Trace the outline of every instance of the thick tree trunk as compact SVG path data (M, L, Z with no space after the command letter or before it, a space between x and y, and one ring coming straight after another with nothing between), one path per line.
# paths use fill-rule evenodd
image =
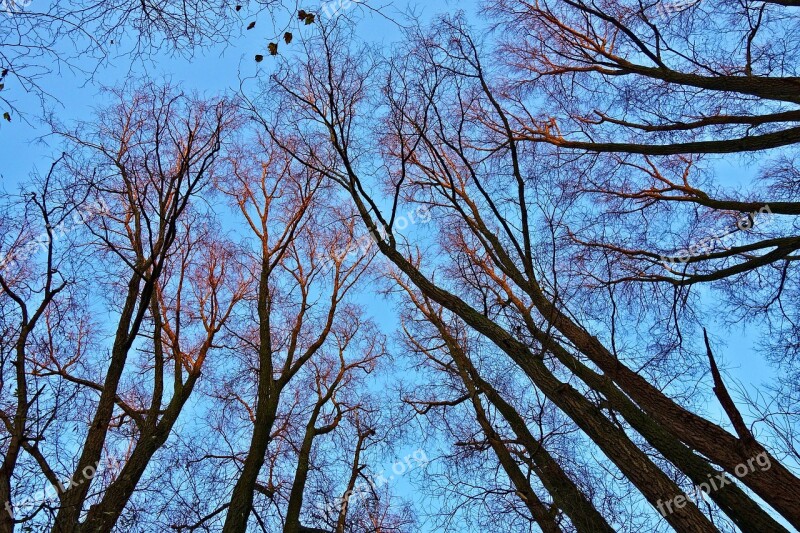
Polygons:
M504 418L514 433L516 439L527 451L533 464L534 471L554 501L555 506L563 510L579 533L614 533L613 529L599 512L574 483L538 439L531 434L525 421L519 413L491 384L484 380L461 345L435 313L423 310L430 321L436 326L443 338L450 354L468 391L479 422L500 458L500 454L509 454L503 465L507 472L506 464L509 459L516 465L505 446L491 441L490 435L494 430L489 422L478 395L482 393ZM524 482L529 492L533 492L524 476L520 479L517 475L515 483ZM525 492L518 485L518 490Z
M142 280L138 274L133 274L128 286L128 293L117 329L109 366L95 413L83 446L73 479L80 478L84 470L90 467L94 468L100 461L114 407L118 389L129 351L138 332L145 309L150 301L154 282L152 278L146 282L142 291L138 291ZM62 505L54 521L53 533L74 533L80 530L80 519L91 484L91 479L71 486L65 492L61 501Z
M628 368L617 359L594 337L590 335L559 310L538 291L532 291L535 305L545 317L612 380L651 417L667 431L671 432L686 444L720 466L731 475L736 475L736 468L758 456L765 456L771 467L765 470L756 469L739 479L779 512L794 526L800 528L800 480L785 467L754 439L745 441L734 436L717 425L689 411L676 403L646 380ZM543 344L551 341L543 332L539 332L543 338L539 339Z
M490 384L479 377L476 370L473 366L468 372L475 381L477 387L497 409L509 425L518 439L528 452L535 466L535 472L551 495L556 505L563 510L579 533L611 533L615 531L575 484L542 444L530 432L522 417Z
M114 482L109 486L100 502L90 508L86 520L79 529L84 533L110 533L114 528L116 523L136 489L138 482L144 474L152 458L167 440L186 402L190 396L199 375L193 374L189 378L184 386L176 395L165 411L163 417L152 431L142 434L130 457Z
M256 420L247 456L238 480L233 490L228 511L222 533L246 533L247 525L253 502L256 482L263 465L277 411L277 394L273 403L271 396L262 397L256 411Z
M479 332L485 335L512 358L543 393L581 428L655 508L665 501L685 496L678 486L661 471L628 437L624 432L607 419L582 395L568 384L560 382L528 348L513 338L502 328L476 311L460 299L437 286L424 276L388 243L382 241L377 243L383 253L408 276L423 293L434 301L457 314ZM714 532L718 531L690 500L684 506L665 516L665 520L676 530L682 532ZM358 196L354 195L362 217L372 226L370 214Z
M269 260L266 256L263 260L259 283L258 304L259 332L259 362L256 412L253 432L244 465L231 495L230 504L223 528L223 533L246 533L247 525L252 507L256 483L265 459L279 405L280 389L273 376L273 368L271 334L271 303L269 283L270 271Z
M0 511L0 533L14 533L14 518L11 494L11 482L13 475L26 434L26 425L28 421L29 404L28 399L27 385L25 349L30 330L28 326L23 325L15 347L16 357L14 363L17 382L17 406L13 420L13 432L0 468L0 503L3 507Z
M689 477L696 486L709 485L712 489L707 494L733 522L744 531L770 531L789 533L772 516L727 477L728 482L724 482L719 478L726 475L715 468L706 460L696 454L680 441L676 436L645 413L637 406L608 378L601 376L584 365L559 345L550 344L550 351L567 367L588 385L605 396L609 404L609 409L619 412L628 423L668 460ZM710 480L714 480L714 485L710 485Z
M314 439L316 435L315 425L319 415L319 403L313 411L309 421L306 427L304 436L298 456L298 462L295 470L295 474L291 489L285 517L284 533L298 533L301 526L300 521L300 517L302 509L303 497L310 467L310 457Z

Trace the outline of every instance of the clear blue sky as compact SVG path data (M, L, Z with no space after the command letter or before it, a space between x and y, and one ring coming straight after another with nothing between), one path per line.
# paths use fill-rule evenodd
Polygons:
M110 103L101 88L117 86L130 76L169 81L187 92L198 92L207 96L238 91L240 78L251 78L260 71L268 74L276 63L268 58L257 64L253 58L256 53L265 54L267 42L273 39L276 32L268 17L262 15L257 18L245 18L245 23L257 19L256 27L228 45L199 51L191 59L164 53L151 62L132 64L127 57L117 58L99 70L89 84L84 75L66 70L39 80L58 99L48 101L47 105L62 123L69 125L73 120L93 120L95 112ZM19 87L7 82L4 94L22 111L27 113L27 122L15 116L10 124L0 120L0 189L13 194L32 172L46 172L53 160L61 151L57 137L46 137L51 129L42 122L39 102L35 96L22 94ZM364 40L387 47L400 38L400 29L390 18L401 20L403 14L411 13L424 20L444 11L459 9L474 13L477 1L362 0L372 6L383 6L384 17L358 7L351 7L349 14L360 8L363 13L359 34ZM397 325L390 308L378 296L364 292L361 301L388 335ZM393 493L413 499L416 493L410 483L412 475L405 475L390 482ZM399 444L395 451L398 459L416 451L412 443ZM313 1L300 6L307 10L321 12L324 2ZM390 472L393 462L389 459L378 465ZM419 532L434 531L423 525ZM91 68L93 64L86 62L86 67Z
M94 109L102 107L104 102L101 86L113 87L129 76L147 76L152 79L167 80L189 92L194 91L209 95L238 90L239 78L251 78L259 69L269 71L275 63L268 58L258 65L253 59L256 53L265 54L267 42L274 38L275 30L269 18L263 14L256 18L244 18L244 24L253 19L258 21L256 27L226 46L218 46L198 52L192 58L176 57L170 54L162 54L149 63L136 62L132 65L127 56L113 59L98 71L92 83L87 83L85 75L66 70L46 76L39 81L58 101L48 100L48 105L65 124L72 119L89 119ZM30 125L15 116L13 122L0 124L0 182L6 190L13 191L13 186L23 180L33 168L45 169L57 146L40 146L35 142L50 131L39 123L40 107L34 95L26 95L13 82L7 81L4 95L29 114ZM383 6L382 13L400 20L402 14L412 12L424 19L441 12L459 9L473 13L477 2L473 0L462 1L444 0L430 2L414 0L360 0L370 6ZM354 3L347 13L363 12L359 35L367 41L388 46L400 37L398 25ZM326 2L315 1L301 4L304 9L321 11ZM125 42L118 44L117 49L124 49ZM9 16L1 12L0 16Z
M209 95L238 89L239 79L253 76L259 69L268 71L275 64L267 57L260 65L253 62L253 55L264 51L267 42L275 33L270 21L262 14L255 28L225 47L216 47L198 52L193 58L175 57L165 53L152 62L131 64L128 58L120 57L98 71L93 83L87 83L84 75L67 71L49 75L40 81L59 99L47 103L64 123L75 119L87 119L105 103L101 87L115 85L130 75L168 80L187 91L197 91ZM8 82L4 94L14 100L21 109L28 112L30 124L15 118L13 123L0 123L0 187L11 193L35 169L45 171L52 160L52 155L59 152L57 139L41 139L50 131L37 120L40 109L36 98L19 93L21 89ZM719 353L730 365L731 375L745 384L756 384L771 379L774 374L751 350L752 337L740 330L727 336L728 346ZM414 0L365 0L368 5L384 6L383 12L400 20L402 14L412 12L426 19L435 14L459 9L474 17L478 0L457 1L453 0L424 1ZM364 11L365 15L359 32L363 39L388 46L400 37L397 25L363 8L353 7ZM750 174L741 168L738 161L729 160L719 163L719 178L730 183L744 181ZM324 2L309 2L304 8L321 13Z
M251 77L258 69L269 70L273 64L268 56L260 65L253 62L253 55L264 52L267 40L275 33L268 19L262 15L255 29L225 47L217 47L198 53L190 59L164 55L152 63L131 65L124 56L98 71L93 83L87 83L83 75L66 71L43 78L42 83L59 99L48 103L64 123L77 119L90 119L95 109L105 105L100 86L113 86L130 75L168 80L187 91L197 91L208 95L237 90L240 77ZM34 170L45 171L52 160L52 154L60 152L56 139L49 146L38 140L50 130L38 122L39 107L35 98L18 93L20 88L8 83L4 95L15 100L20 108L29 112L30 124L16 118L10 125L4 121L0 126L0 187L10 192ZM752 336L742 331L735 331L726 336L728 347L718 347L717 353L729 366L731 376L747 387L770 380L775 371L765 365L761 356L752 351ZM411 10L425 19L437 13L461 9L474 16L477 0L453 1L382 0L386 15L398 15ZM400 36L398 28L391 22L375 14L364 17L360 35L366 40L388 46ZM719 176L733 183L745 180L749 173L739 167L739 161L728 160L719 164ZM395 324L386 306L366 297L364 304L380 312L376 315L386 330L392 329ZM303 8L319 12L321 3L311 3Z

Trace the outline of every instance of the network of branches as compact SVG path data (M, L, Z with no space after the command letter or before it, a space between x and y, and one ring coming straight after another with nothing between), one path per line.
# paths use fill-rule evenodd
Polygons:
M392 47L366 42L362 24L372 9L355 0L314 7L284 3L94 2L8 4L0 53L0 99L11 121L13 89L55 99L50 73L62 68L102 69L120 42L126 51L113 61L142 61L161 53L187 55L233 42L256 24L271 24L275 36L258 55L258 86L211 98L144 75L108 91L97 115L80 121L46 121L58 153L17 189L0 197L0 532L99 533L121 531L340 533L399 533L425 531L658 532L784 532L800 530L800 221L800 3L793 0L664 2L563 0L494 0L463 13L446 10L427 21L403 17ZM730 360L746 373L775 376L766 383L733 380Z

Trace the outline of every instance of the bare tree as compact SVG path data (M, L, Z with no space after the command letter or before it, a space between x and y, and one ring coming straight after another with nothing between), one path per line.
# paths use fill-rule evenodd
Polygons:
M5 0L0 7L0 32L3 36L0 50L0 97L6 120L16 120L17 115L27 115L30 110L18 107L15 95L28 92L48 104L60 97L56 84L47 76L68 70L91 80L101 68L121 56L133 61L144 59L146 64L153 56L161 54L189 57L213 45L223 46L253 27L256 19L262 18L268 24L277 27L276 21L294 14L297 2L276 0L244 0L228 3L214 3L198 0L167 1L137 0L117 0L110 2L87 0L65 3L30 0Z
M228 506L224 531L244 531L253 507L253 500L261 485L258 480L271 442L281 435L282 441L295 443L285 435L291 428L303 435L297 450L297 463L284 519L286 531L296 531L300 524L303 496L315 439L334 430L345 413L352 408L338 399L338 390L354 372L367 370L381 351L380 344L357 349L356 356L346 356L355 337L361 335L359 312L346 304L345 298L364 271L372 254L359 254L351 261L346 252L354 238L347 225L331 224L325 217L337 217L336 210L324 208L330 201L330 187L323 184L321 176L295 163L267 137L254 142L254 148L237 155L233 162L231 178L221 186L239 210L255 240L252 259L254 298L251 302L254 325L238 335L241 351L254 354L254 397L238 399L246 405L252 421L252 432ZM307 377L316 393L303 429L293 426L283 427L290 422L281 419L281 404L291 392L290 384L309 367L316 370ZM276 490L268 487L267 495Z
M213 227L194 200L210 181L224 131L232 122L227 103L205 103L152 84L134 92L119 93L120 105L108 112L103 122L63 134L78 146L67 167L80 201L48 207L59 196L49 189L49 177L32 201L40 206L45 229L40 240L47 250L43 296L7 285L2 297L15 301L20 310L16 387L22 392L18 406L24 410L5 420L12 438L5 454L4 483L7 491L20 450L29 454L40 470L26 473L30 486L38 485L37 475L57 496L55 505L47 497L38 502L35 514L15 517L9 512L3 514L3 531L11 531L15 522L51 525L55 531L111 531L156 452L165 443L201 375L202 367L235 303L243 297L241 279L233 252L211 238ZM108 356L93 322L86 316L92 306L80 302L93 296L117 322ZM102 213L80 214L76 225L70 215L87 203L86 198L102 198ZM103 459L111 457L122 463L120 473L109 472ZM69 285L71 298L60 304L55 296ZM71 262L92 275L63 267ZM102 260L103 267L92 270L90 260ZM67 247L63 242L56 233L66 233ZM28 387L38 382L32 397ZM79 413L65 418L68 409ZM28 310L35 301L37 306L33 314ZM10 493L2 496L11 503Z
M529 511L530 517L544 531L562 531L560 513L569 517L576 531L614 531L608 523L570 478L548 450L547 439L535 437L517 408L496 388L483 378L472 360L467 331L463 325L446 319L443 310L415 291L401 277L394 281L404 290L421 316L416 321L412 318L404 329L412 348L424 354L440 372L449 373L462 382L461 396L452 400L410 400L418 413L425 414L432 408L453 407L463 402L471 402L476 421L485 439L464 444L480 449L490 448L495 454L499 463L513 487L513 493ZM546 504L531 484L530 476L536 476L542 484L541 492L547 492L553 503ZM513 436L504 438L497 422L493 422L490 409L499 412L498 418L507 424Z
M359 110L367 106L365 88L376 79L361 55L342 54L338 31L323 29L322 38L308 46L309 62L275 79L275 85L286 94L294 115L304 118L287 125L305 133L305 145L284 147L297 159L341 185L350 194L368 229L387 228L390 236L378 244L382 254L394 263L427 298L451 311L505 352L530 378L533 384L572 419L656 509L681 492L671 479L602 410L621 415L654 448L698 485L719 474L712 462L734 476L737 467L756 456L766 457L772 466L740 479L790 521L798 520L794 500L781 487L796 486L796 476L736 421L737 411L728 411L737 430L736 436L669 397L666 391L626 364L613 342L609 347L590 332L592 327L569 302L572 290L569 277L558 270L559 254L551 245L557 223L531 193L535 185L525 173L533 153L513 129L501 97L489 79L474 41L459 20L443 20L430 35L425 31L387 68L381 105L385 105L383 163L387 166L386 184L393 193L388 213L380 210L361 175L358 161L365 160L364 126ZM440 242L448 262L449 287L409 259L414 250L406 250L392 229L400 202L413 200L436 208L443 223ZM709 495L735 523L751 528L784 529L737 486L727 483ZM677 531L717 530L692 502L663 516ZM556 377L555 372L572 374L605 400L596 405L570 384ZM534 213L539 213L547 234L534 234ZM483 127L489 119L473 120L478 113L501 125L496 131Z
M64 333L57 326L60 321L69 322L68 314L79 310L60 296L69 292L69 262L56 242L58 230L71 221L83 204L79 191L65 187L57 172L62 157L52 164L45 178L34 182L39 190L35 192L24 192L17 202L6 203L2 206L3 258L0 273L0 305L2 309L2 351L0 355L0 386L3 393L1 416L3 427L2 451L3 459L0 475L0 498L6 506L0 518L0 531L12 532L16 522L24 522L35 517L46 502L34 501L15 517L13 486L20 476L18 469L23 453L27 453L51 483L57 486L60 481L48 464L40 445L48 428L61 413L59 407L45 398L52 390L46 380L41 377L35 346L49 347L52 353L60 351L50 336Z
M279 65L255 98L205 100L152 84L109 92L116 104L74 129L50 123L70 148L17 194L0 194L0 533L20 528L72 532L146 530L313 533L407 533L420 527L422 515L441 530L608 531L784 531L800 525L800 459L797 422L800 337L797 215L800 211L797 6L795 1L665 3L502 0L484 3L481 14L494 31L475 31L460 12L405 27L403 41L391 52L360 44L356 15L333 16L330 3L316 13L288 3L266 0L239 4L100 2L44 5L11 3L0 61L0 98L8 109L19 87L48 99L47 74L61 68L80 69L89 80L116 49L138 58L169 51L184 54L234 38L245 16L289 10L284 42L298 47L299 57L283 57L275 41L266 46ZM774 384L752 391L729 380L718 339L738 322L751 328L780 372ZM437 462L418 474L429 507L415 510L383 478L379 464L410 439L438 448ZM380 292L399 307L398 344L392 344L358 301ZM725 179L722 155L750 167L750 181ZM409 378L391 352L412 366Z

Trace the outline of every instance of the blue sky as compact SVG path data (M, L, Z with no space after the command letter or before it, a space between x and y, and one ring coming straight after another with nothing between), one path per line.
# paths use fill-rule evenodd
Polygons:
M255 28L229 44L199 51L192 57L182 57L164 53L152 61L131 63L127 56L114 59L98 71L92 83L87 83L84 74L65 71L50 75L41 80L57 99L48 101L48 105L64 123L68 124L73 120L91 119L97 109L105 104L102 86L112 87L129 76L146 76L159 80L167 80L187 91L195 91L208 96L238 89L239 79L269 72L276 63L268 57L259 65L252 59L256 53L265 53L266 44L276 34L271 21L264 15L257 18L243 18L245 24L251 20L259 21ZM28 113L30 124L16 118L12 123L0 123L0 187L11 193L34 170L44 171L49 167L53 155L60 152L57 139L46 137L49 130L36 118L40 110L38 102L33 95L25 95L12 83L7 83L4 95L15 101L19 108ZM774 377L774 370L764 365L760 356L752 351L752 336L741 330L735 330L726 335L727 347L718 349L719 355L728 363L731 376L746 385L761 383ZM424 20L438 13L462 9L476 21L477 0L458 1L444 0L429 2L413 0L367 0L369 6L382 6L387 17L401 20L403 14L413 13ZM401 36L397 24L355 4L342 12L350 13L363 12L358 34L365 40L388 47ZM718 162L718 174L724 184L744 183L751 176L738 159L730 158ZM322 13L325 2L310 2L305 9ZM327 2L330 11L334 11L338 0Z
M238 89L239 78L250 78L259 72L268 73L276 63L268 57L259 65L252 59L256 53L265 53L266 44L275 34L271 21L263 15L256 19L244 17L244 23L257 19L256 27L228 45L199 51L192 57L180 57L165 53L151 61L131 63L127 56L114 59L98 71L92 83L87 83L84 74L65 71L50 75L41 80L57 99L48 101L47 105L67 125L73 120L90 119L105 102L102 86L112 87L128 76L146 76L159 80L167 80L187 91L195 91L208 96ZM36 118L41 110L35 96L22 94L18 86L8 82L4 93L28 114L29 124L15 116L13 122L0 124L0 187L11 193L35 170L44 171L49 167L53 155L60 152L57 139L46 137L49 130ZM718 354L728 363L731 376L746 386L766 382L774 376L774 369L764 365L761 356L752 351L753 337L740 329L726 334L727 347L718 347ZM401 20L403 14L414 13L424 20L438 13L462 9L474 18L478 2L474 0L463 1L443 0L428 2L413 0L383 0L379 3L369 0L368 5L381 6L388 17ZM401 36L397 24L354 4L345 11L349 14L363 11L359 33L364 40L388 47ZM729 158L720 160L717 166L721 182L727 184L743 183L751 177L741 160ZM322 13L324 2L302 6ZM338 0L327 3L332 12Z
M238 91L240 78L267 75L277 63L268 56L261 64L254 61L255 53L266 54L267 43L274 39L276 32L269 18L263 15L258 17L243 17L243 24L256 20L256 27L226 45L198 51L191 58L164 53L148 62L132 62L126 56L113 59L98 71L91 82L87 83L85 75L67 70L44 77L39 81L56 97L45 104L65 126L76 120L93 120L98 111L110 102L102 88L117 86L129 77L145 77L169 82L187 92L195 92L208 96ZM32 172L45 173L60 150L58 139L48 135L50 128L39 118L42 110L35 95L21 93L19 87L7 81L4 95L26 114L27 122L14 115L11 123L3 121L0 127L0 189L13 194ZM367 0L370 5L382 5L386 18L354 5L345 12L352 14L362 11L359 34L363 39L376 45L389 46L401 37L399 26L388 18L402 19L402 14L413 14L425 19L445 10L474 8L476 1L456 2L449 0L434 2L419 2L415 0ZM363 291L359 299L387 334L391 334L397 325L392 307L371 291ZM389 482L392 491L404 497L414 498L416 494L411 483L416 471ZM395 446L394 460L390 455L376 465L391 470L393 462L419 449L415 444L406 442ZM300 6L307 10L321 12L325 2L311 2ZM333 12L338 0L330 3L329 10ZM421 532L434 530L422 525ZM292 53L292 46L280 51ZM86 60L86 69L94 65ZM117 46L124 49L124 41Z
M87 84L83 74L66 71L48 76L41 81L58 99L47 103L66 125L75 120L90 119L105 102L101 86L113 86L129 76L146 76L158 80L166 80L187 91L210 95L237 90L240 78L249 78L260 70L269 72L275 63L268 57L258 65L252 58L257 53L265 53L266 44L276 33L266 16L260 16L255 28L225 47L216 47L198 52L191 58L163 54L152 62L131 64L126 57L117 58L98 71L94 81ZM43 172L49 167L53 154L59 152L57 139L45 137L49 130L35 118L40 110L35 96L19 94L19 88L8 82L5 95L16 101L18 106L29 113L30 124L16 118L12 123L3 122L0 126L0 187L11 193L33 171ZM770 380L775 374L774 370L764 364L762 356L752 349L753 336L742 330L734 330L725 336L727 347L717 346L717 356L726 362L732 377L747 387ZM462 1L444 0L429 2L410 0L382 0L386 15L393 16L413 12L425 19L437 13L459 9L473 15L477 4L475 0ZM359 34L364 40L387 46L401 37L398 26L385 18L365 11ZM745 181L751 176L736 159L727 159L717 165L720 178L731 184ZM364 295L363 304L375 312L375 317L388 333L395 326L393 314L377 296ZM313 11L321 11L321 3L314 2L300 7ZM709 308L713 310L713 302L709 302Z
M40 82L57 100L50 99L46 105L67 125L71 120L91 118L94 111L105 104L102 87L113 87L129 76L145 76L157 80L168 80L180 88L209 96L238 89L240 78L250 78L259 71L269 72L276 63L268 57L258 65L253 59L256 53L266 54L266 46L276 33L271 20L263 14L257 17L243 17L243 24L256 20L256 27L233 40L230 44L197 51L193 57L176 57L172 54L162 53L151 61L133 63L125 56L114 58L98 70L92 82L88 83L85 75L67 70L45 76ZM7 80L4 95L28 115L29 124L15 116L11 123L3 122L0 127L0 159L3 163L0 178L5 189L11 191L14 185L24 180L33 168L46 168L50 157L56 148L41 145L42 137L50 130L39 122L40 107L35 96L22 93L21 88ZM415 0L360 0L365 4L383 7L384 17L356 4L338 13L361 14L359 34L366 41L387 46L400 37L400 27L387 18L401 19L402 14L413 13L424 19L438 13L458 8L470 11L477 4L472 0L464 1L441 0L437 2L423 2ZM323 5L336 6L339 0L329 2L310 2L301 6L308 10L322 12ZM110 49L116 54L125 49L125 41ZM89 68L94 66L87 61L82 66ZM285 53L291 53L290 45ZM286 21L278 20L279 26ZM0 16L10 16L1 12Z

